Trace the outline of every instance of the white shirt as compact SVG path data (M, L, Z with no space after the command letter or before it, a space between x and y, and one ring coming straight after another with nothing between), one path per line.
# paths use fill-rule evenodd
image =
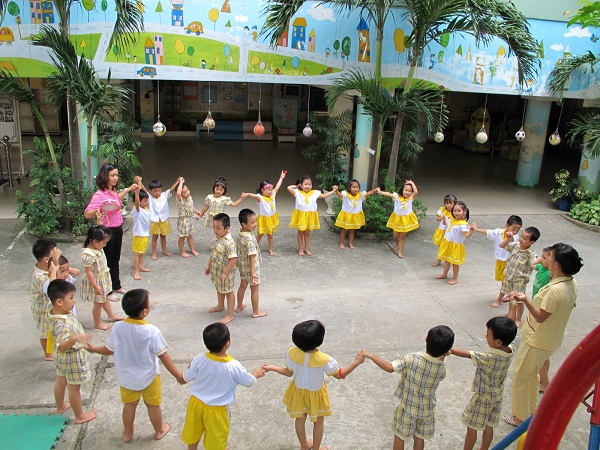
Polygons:
M168 351L168 344L157 327L142 320L128 318L123 321L114 323L112 330L105 344L106 348L114 352L114 361L117 380L120 386L130 390L138 391L146 388L160 372L158 357Z
M319 351L311 353L304 352L297 347L291 347L286 355L285 362L287 368L293 372L294 382L297 388L313 391L318 391L323 387L324 381L324 375L333 376L338 370L338 364L336 360L328 355Z
M317 201L320 195L321 195L321 191L315 189L308 197L308 202L307 204L305 193L299 189L296 189L295 198L295 209L298 209L300 211L305 211L309 212L313 211L317 211Z
M148 208L144 208L140 207L138 212L137 208L134 207L131 212L134 222L132 234L135 236L145 237L149 236L150 224L150 213Z
M487 231L486 235L488 239L494 241L494 255L497 260L505 261L509 258L510 252L498 246L504 239L503 232L504 234L505 229L499 228L498 229L488 230ZM513 242L519 242L519 236L514 234L513 238Z
M170 189L162 192L158 199L150 194L149 199L148 205L150 214L150 221L152 222L165 221L169 219L170 213L168 202L168 198L172 196Z
M184 379L188 382L192 382L190 389L190 393L209 406L221 406L228 405L234 402L235 398L235 390L238 384L248 387L252 385L255 381L255 377L248 373L241 363L230 356L221 357L208 353L196 355L184 373Z
M43 283L42 289L43 293L47 296L48 287L50 283L51 282L49 278ZM69 274L68 273L66 280L64 281L70 282L68 283L75 284L76 283L76 279ZM76 306L73 306L72 313L75 317L76 315Z
M413 203L413 198L412 193L408 200L404 199L404 197L400 197L395 191L393 194L394 208L394 213L400 216L408 215L414 211L412 207Z
M259 207L259 215L264 216L273 216L277 212L276 208L276 204L275 200L276 194L273 193L271 196L272 204L269 201L265 200L264 196L260 195L260 201L258 205Z
M358 213L362 211L362 205L366 195L366 191L361 191L359 197L356 201L356 206L354 203L354 199L349 198L347 191L342 191L342 211L349 213Z

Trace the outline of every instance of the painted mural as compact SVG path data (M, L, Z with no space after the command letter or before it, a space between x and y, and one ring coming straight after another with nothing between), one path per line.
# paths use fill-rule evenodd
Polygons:
M259 0L139 0L136 7L144 14L145 29L134 48L107 47L116 15L114 2L110 0L85 0L74 4L71 15L72 40L79 53L92 60L100 75L105 76L111 70L113 78L130 79L207 80L254 82L329 84L344 71L353 68L368 72L373 70L374 59L371 54L375 44L373 25L358 10L348 16L340 16L332 9L317 2L308 2L290 22L290 26L280 39L276 48L270 47L265 37L260 34L264 21L262 14L266 1ZM486 47L477 47L472 37L460 35L443 35L439 42L427 47L418 65L416 77L459 91L546 96L545 83L549 72L567 55L598 51L600 30L575 25L569 28L562 22L530 20L532 30L539 43L538 55L542 62L542 70L537 80L528 80L525 86L518 86L516 60L500 40ZM31 46L30 41L42 24L53 25L56 21L52 1L9 0L6 17L0 25L0 67L23 77L47 77L53 69L46 49ZM406 36L411 30L403 19L402 10L396 10L388 21L384 32L383 75L389 85L397 85L407 75L413 49L406 45ZM581 69L572 77L566 97L597 98L600 74Z

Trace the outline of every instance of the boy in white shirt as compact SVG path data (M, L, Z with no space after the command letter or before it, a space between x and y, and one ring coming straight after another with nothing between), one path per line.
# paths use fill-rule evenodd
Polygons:
M190 389L191 396L188 405L185 422L182 433L182 441L188 445L188 450L197 450L200 439L204 436L204 448L214 450L226 450L230 427L229 412L229 406L235 399L235 390L238 384L248 387L252 385L257 378L263 377L265 373L262 368L256 368L251 374L237 361L226 353L230 346L230 335L227 325L220 323L213 323L205 328L203 332L203 340L209 352L196 355L183 375L185 382L192 382Z
M177 380L180 384L184 384L183 375L177 368L167 353L168 345L158 328L144 320L151 310L149 292L143 289L134 289L127 292L122 299L122 308L129 317L124 320L113 325L112 332L103 346L95 347L91 346L90 351L105 355L114 355L114 363L123 403L123 422L124 426L123 441L130 442L133 436L135 415L137 406L142 396L148 410L149 417L155 431L155 439L160 440L167 434L171 427L169 423L163 422L161 407L161 380L158 360L159 358L165 367Z
M150 231L150 213L148 209L149 194L138 185L135 190L135 206L131 213L134 221L133 230L132 249L135 254L133 264L134 269L133 276L134 280L141 280L140 272L150 272L150 269L143 266L143 258L148 246L148 238Z

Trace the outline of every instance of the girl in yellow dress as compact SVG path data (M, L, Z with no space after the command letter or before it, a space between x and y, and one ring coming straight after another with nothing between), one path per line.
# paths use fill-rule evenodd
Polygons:
M391 228L394 232L394 240L395 244L392 251L397 252L399 258L403 258L403 250L405 243L406 234L410 231L420 228L417 216L413 211L413 201L417 198L418 190L415 184L412 180L407 180L402 189L402 198L396 192L392 193L381 191L379 193L393 199L394 203L394 210L387 222L386 227Z
M354 250L353 242L354 240L354 230L360 228L365 225L365 217L362 209L362 205L365 198L374 193L379 192L380 187L367 192L365 191L360 192L360 184L356 179L352 179L347 183L346 190L341 192L337 191L336 194L342 201L342 208L336 219L335 225L341 228L339 249L345 249L344 245L346 233L348 231L348 245L350 249Z
M472 236L476 224L468 225L469 212L465 203L461 201L457 201L453 208L452 213L453 217L449 221L446 217L442 220L448 225L443 239L440 244L437 258L444 262L444 268L441 275L436 276L436 279L446 279L451 265L452 265L453 273L452 279L446 283L452 285L458 283L459 266L465 263L466 253L464 241Z
M437 212L436 218L439 224L434 233L432 238L434 245L439 246L444 236L447 226L443 220L445 216L449 219L453 218L452 217L452 211L453 207L457 200L455 196L451 194L447 194L444 199L444 206L440 207ZM438 258L432 265L434 267L440 266L441 262Z
M324 417L332 415L327 386L323 375L332 376L338 379L343 379L357 367L364 362L365 358L357 354L354 361L349 365L340 369L336 360L318 349L323 342L325 333L324 325L319 320L309 320L295 325L292 334L292 340L295 345L288 350L285 360L286 367L280 367L269 365L262 366L265 372L273 371L282 375L293 378L286 390L282 401L286 406L291 418L296 419L295 428L302 449L320 449L324 430ZM312 441L306 438L305 423L307 416L314 424Z
M297 241L298 245L298 253L301 257L305 255L312 256L313 254L310 250L310 234L312 230L320 229L320 223L317 208L317 200L320 198L326 198L335 194L338 188L337 186L333 186L331 191L326 193L321 193L321 191L312 189L312 181L309 176L304 176L297 180L296 185L291 185L287 187L289 193L295 196L295 207L290 222L290 227L298 229Z

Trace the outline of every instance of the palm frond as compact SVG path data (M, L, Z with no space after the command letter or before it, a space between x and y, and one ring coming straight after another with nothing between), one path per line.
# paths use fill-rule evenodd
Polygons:
M132 44L134 46L140 33L144 28L143 14L137 9L136 1L130 0L115 0L117 15L114 28L107 49L107 53L111 51L115 45L121 48L122 51L128 50Z
M580 140L582 153L589 158L600 158L600 107L591 107L586 109L570 122L570 128L567 136L570 142L573 143Z
M289 28L291 19L304 4L308 0L272 0L267 2L261 13L266 19L260 34L270 38L270 45L273 47L277 46L277 42L285 31Z
M590 50L587 54L578 56L572 55L563 58L558 65L556 65L549 75L547 82L547 87L552 96L556 97L561 101L563 97L563 93L567 88L570 77L575 70L588 67L593 71L595 66L599 60Z

